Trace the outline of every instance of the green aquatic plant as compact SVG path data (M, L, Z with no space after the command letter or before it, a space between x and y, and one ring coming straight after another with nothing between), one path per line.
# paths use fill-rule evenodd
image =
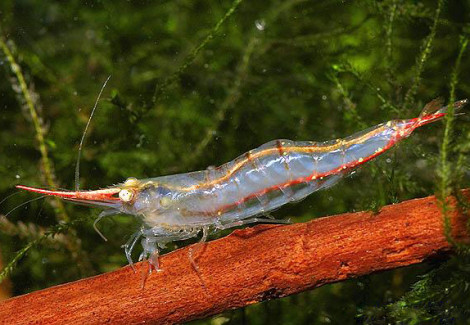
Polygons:
M420 280L413 284L412 289L397 301L382 308L369 309L364 315L368 323L374 324L378 323L383 324L394 322L410 324L419 324L425 322L465 323L470 318L468 293L470 289L469 268L470 245L456 241L452 236L452 228L449 215L452 211L447 200L451 194L458 195L461 184L456 181L463 179L456 176L463 172L463 151L451 146L453 132L454 114L453 108L450 108L445 120L445 128L440 155L440 162L438 168L439 178L439 190L438 195L442 211L444 229L447 240L456 248L458 254L435 269L423 275ZM468 36L460 36L460 49L451 75L449 104L455 99L455 90L458 83L458 74L460 70L461 61L468 44ZM468 204L467 199L461 197L460 206L465 211ZM457 161L450 161L448 157L458 155ZM470 222L466 226L470 233Z

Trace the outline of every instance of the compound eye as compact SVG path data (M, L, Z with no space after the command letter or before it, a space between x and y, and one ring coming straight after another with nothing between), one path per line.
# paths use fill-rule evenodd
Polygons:
M119 197L121 201L125 202L129 202L133 199L134 195L133 191L126 189L122 189L119 193Z

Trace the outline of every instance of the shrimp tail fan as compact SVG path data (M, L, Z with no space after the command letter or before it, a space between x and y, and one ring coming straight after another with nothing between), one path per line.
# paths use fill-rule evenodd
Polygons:
M419 116L420 118L423 117L433 114L439 111L444 105L444 101L443 97L439 97L434 99L425 105L421 112Z
M444 106L444 99L440 97L433 100L427 104L425 106L421 112L418 118L418 122L419 126L433 122L442 118L448 113L449 106L453 107L454 111L458 111L468 103L468 99L459 100L455 102L448 106Z

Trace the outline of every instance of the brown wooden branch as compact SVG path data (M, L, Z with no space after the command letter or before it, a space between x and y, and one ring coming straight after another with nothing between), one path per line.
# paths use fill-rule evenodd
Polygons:
M0 304L0 321L9 324L43 323L48 324L79 324L102 323L124 324L139 323L178 323L208 316L230 309L244 306L268 299L285 296L330 283L379 271L418 263L439 252L452 249L444 237L442 217L434 197L408 201L384 207L378 214L367 212L349 213L286 226L264 225L234 231L230 236L208 243L203 250L194 247L199 273L195 272L188 258L188 247L178 250L161 257L162 272L151 274L142 290L140 274L136 274L128 266L112 272L10 299ZM451 215L454 239L468 241L465 231L466 217L455 210ZM470 189L463 192L470 198ZM143 265L139 264L137 269L143 269Z

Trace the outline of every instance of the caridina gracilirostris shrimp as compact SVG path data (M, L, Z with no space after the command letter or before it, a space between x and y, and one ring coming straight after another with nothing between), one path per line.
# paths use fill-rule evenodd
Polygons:
M138 260L147 260L158 271L158 251L170 242L192 238L202 232L202 241L205 241L209 232L260 222L283 222L261 217L287 203L298 201L316 191L330 187L359 166L383 153L408 136L417 128L440 119L447 114L447 106L443 106L441 100L434 100L427 104L417 118L389 121L359 132L348 137L324 142L276 140L267 143L238 157L234 160L215 168L209 168L205 170L146 179L129 178L121 184L103 189L91 191L59 191L42 189L19 185L19 189L60 197L66 200L101 207L105 209L94 223L106 216L123 213L139 217L143 222L141 229L132 235L124 246L127 259L133 265L131 253L138 239L142 237L143 252ZM454 109L461 109L468 100L460 100L453 104Z

